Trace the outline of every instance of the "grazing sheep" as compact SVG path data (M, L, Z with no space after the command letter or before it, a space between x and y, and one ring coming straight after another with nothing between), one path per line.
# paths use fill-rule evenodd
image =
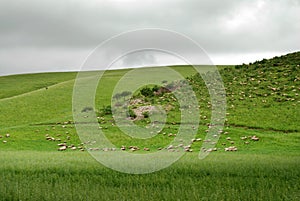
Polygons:
M248 137L244 136L239 139L243 140L246 140L247 138Z
M232 144L236 143L234 141L230 141L231 145Z
M229 137L227 137L226 140L231 140L231 138Z
M243 142L248 145L250 143L247 141Z
M206 150L204 151L206 152L210 152L217 151L217 148L210 148Z
M231 147L225 148L225 151L237 151L237 147L233 146L229 146Z
M66 146L67 146L66 143L59 143L61 144L56 144L61 147Z
M121 148L122 151L125 151L126 149L125 145L124 147L123 145Z
M4 140L3 142L4 144L8 142Z
M71 147L71 150L76 150L78 148L75 147Z
M212 141L209 139L202 141L206 143L208 143Z
M4 137L0 135L0 138L2 138Z
M191 150L191 145L188 145L183 147L185 152L193 152L192 148Z
M68 148L65 146L61 146L63 147L58 148L58 151L64 151Z
M178 147L183 147L184 145L183 144L179 144Z
M146 148L145 146L144 151L150 151L150 148Z
M172 145L170 145L166 148L169 150L174 149L174 146Z
M134 151L132 152L136 151L136 149L132 147L131 149L130 147L130 151Z
M10 137L10 134L6 134L5 137L8 138Z
M251 137L251 140L255 141L259 141L259 138L254 135L254 136Z

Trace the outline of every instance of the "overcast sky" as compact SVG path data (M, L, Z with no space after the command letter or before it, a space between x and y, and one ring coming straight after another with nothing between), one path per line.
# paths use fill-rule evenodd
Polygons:
M50 71L59 71L78 70L91 51L100 43L115 35L132 30L146 28L159 28L171 30L183 34L197 42L208 54L214 64L233 64L246 63L265 58L300 50L300 0L86 0L0 0L0 75L19 73ZM123 60L129 65L158 65L163 64L153 55L144 54L130 57ZM177 63L166 59L164 62Z

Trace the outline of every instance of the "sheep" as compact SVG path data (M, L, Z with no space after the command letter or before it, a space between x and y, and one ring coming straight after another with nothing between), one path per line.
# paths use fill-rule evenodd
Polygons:
M125 151L126 149L127 148L123 145L121 148L122 151Z
M129 151L133 151L133 152L137 150L133 147L129 149L131 150Z
M68 148L65 146L60 146L62 147L58 148L58 151L64 151Z
M191 145L188 145L183 147L185 152L193 152L192 148L191 150Z
M207 140L202 141L206 143L212 142L211 141L211 139L207 139Z
M204 151L207 152L217 151L217 148L210 148L206 150Z
M150 151L150 148L146 148L145 146L144 151Z
M11 135L7 133L5 136L7 138L11 137L9 136Z
M251 137L251 140L255 141L259 141L259 138L254 135L254 136Z
M244 136L239 139L243 140L246 140L247 138L247 136Z
M231 146L224 149L226 151L237 151L237 147L233 146Z
M168 150L173 149L174 149L174 146L173 145L169 145L167 148Z
M179 144L178 147L183 147L184 145L183 144Z
M66 143L59 143L61 144L56 144L61 147L66 146L67 146Z
M3 142L4 144L8 142L4 140Z

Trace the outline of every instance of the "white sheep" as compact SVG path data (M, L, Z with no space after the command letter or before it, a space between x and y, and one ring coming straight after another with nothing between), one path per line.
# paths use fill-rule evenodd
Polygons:
M58 151L64 151L68 148L65 146L60 146L62 147L58 148Z

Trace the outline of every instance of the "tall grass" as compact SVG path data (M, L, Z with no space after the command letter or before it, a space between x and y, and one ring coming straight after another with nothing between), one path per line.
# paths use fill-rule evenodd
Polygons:
M73 153L41 152L25 152L7 151L1 153L0 164L0 200L126 200L296 200L300 199L299 184L300 171L298 167L300 163L299 156L289 156L283 158L279 155L234 154L213 154L203 160L198 160L196 154L190 154L185 156L171 167L152 174L142 175L132 175L115 172L104 167L93 160L88 154L79 152Z

